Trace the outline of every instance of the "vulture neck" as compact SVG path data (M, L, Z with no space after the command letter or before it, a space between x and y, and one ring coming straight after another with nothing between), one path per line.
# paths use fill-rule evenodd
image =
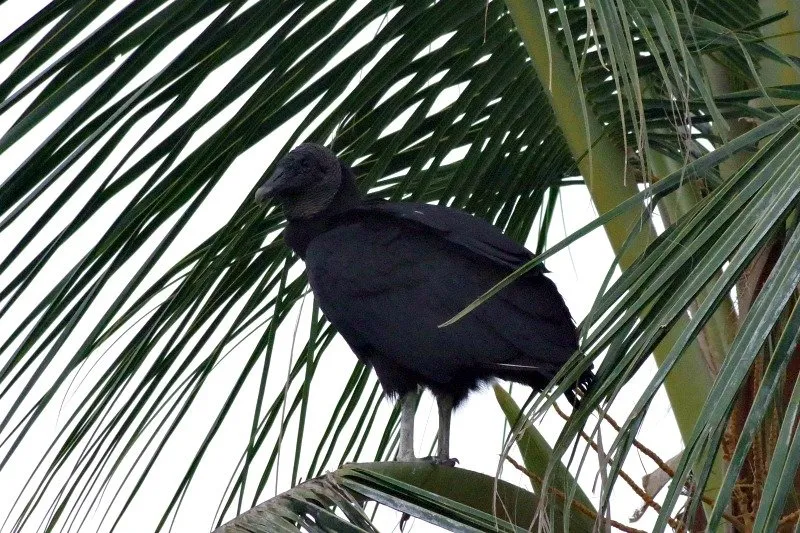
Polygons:
M284 238L287 245L304 260L309 245L314 238L335 226L340 215L362 204L362 198L357 188L352 170L345 165L341 163L342 181L336 194L324 210L308 218L292 218L288 220L288 224L284 232Z

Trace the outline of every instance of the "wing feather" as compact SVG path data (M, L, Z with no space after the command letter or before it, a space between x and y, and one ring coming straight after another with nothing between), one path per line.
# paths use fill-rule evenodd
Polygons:
M461 247L470 252L508 268L518 268L533 259L534 255L523 246L504 234L491 224L484 220L464 212L444 206L409 202L377 202L364 205L358 209L366 213L383 213L395 218L421 226L453 244ZM537 272L547 272L542 264L533 269Z
M437 328L501 279L513 268L509 263L522 264L533 255L491 227L492 236L483 227L464 220L461 212L446 210L457 215L449 222L437 205L433 217L420 210L426 224L402 215L409 210L380 209L373 212L362 210L314 239L307 250L306 261L310 282L322 310L357 353L373 352L434 382L447 382L453 374L466 367L491 367L499 363L538 364L549 374L562 363L575 348L574 327L566 307L551 281L539 273L524 277L459 322L447 328Z

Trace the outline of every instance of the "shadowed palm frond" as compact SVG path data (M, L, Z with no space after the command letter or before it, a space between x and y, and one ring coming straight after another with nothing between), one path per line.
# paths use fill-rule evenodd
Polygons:
M544 2L545 38L532 42L540 12L526 3L473 1L407 2L142 1L111 3L66 0L50 3L0 42L0 60L16 65L0 83L1 157L0 219L0 470L42 441L39 461L3 527L18 532L40 522L50 529L112 528L131 515L161 469L176 464L179 471L167 501L159 502L153 528L168 528L214 450L230 437L239 453L224 468L216 526L259 502L277 486L295 486L347 461L391 458L398 412L383 408L381 392L368 370L357 364L334 380L326 369L335 332L309 301L303 270L278 236L285 222L279 210L255 206L251 192L281 154L303 139L326 143L355 167L361 187L371 196L448 203L487 219L521 242L539 221L537 252L543 254L560 187L588 182L617 253L633 250L620 279L604 288L584 326L583 356L562 371L567 381L600 356L600 385L590 391L554 449L562 455L594 409L606 407L652 352L662 366L613 445L604 502L657 387L687 375L685 409L675 408L687 447L659 521L662 528L690 471L700 485L709 478L735 394L757 353L770 354L748 427L756 427L775 398L796 344L797 120L798 85L763 81L765 64L797 65L798 50L786 50L763 39L782 14L760 13L754 1L597 0L590 7L560 0ZM773 503L758 509L758 523L775 525L793 488L790 473L797 466L796 397L788 394L765 495ZM748 313L725 323L729 295L760 250L779 242L776 262ZM395 482L351 469L335 478L342 488L390 506ZM292 522L311 509L335 523L343 517L323 510L344 500L313 500L327 494L329 478L306 482L320 492L291 514ZM431 500L401 509L442 525L477 523L487 516L446 523L449 504ZM716 524L749 446L746 436L731 459L711 521ZM717 333L718 376L707 369L695 341L701 331ZM665 233L650 232L649 217L656 204L669 218ZM199 423L202 430L174 451L178 434ZM717 67L743 86L718 87ZM729 129L744 122L756 128L729 141ZM314 432L307 421L323 410L325 427ZM354 507L348 523L369 530ZM646 235L640 248L629 235L634 226ZM748 162L731 172L722 167L737 157ZM409 484L402 497L422 495ZM552 95L574 97L566 106ZM637 182L651 185L639 197Z

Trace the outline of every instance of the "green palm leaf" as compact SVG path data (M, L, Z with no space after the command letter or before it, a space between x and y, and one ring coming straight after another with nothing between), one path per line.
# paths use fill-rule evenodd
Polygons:
M283 225L279 212L255 208L248 193L220 228L173 264L162 265L162 257L185 239L192 220L231 176L226 169L286 123L294 128L283 149L301 138L329 140L344 158L356 164L363 188L381 187L380 195L400 197L410 193L421 200L447 199L503 226L509 234L524 238L549 189L558 187L574 165L545 105L548 98L526 64L526 56L501 5L470 4L370 3L354 14L349 2L292 6L267 2L131 3L53 64L50 60L98 15L98 8L83 10L77 1L39 14L27 23L25 36L45 27L62 14L39 48L34 48L0 87L7 109L25 106L19 119L0 140L0 151L22 142L70 97L105 73L100 85L7 177L0 192L1 230L9 231L24 214L46 202L50 203L28 229L23 229L0 271L9 274L0 290L0 317L8 324L1 375L5 396L16 386L36 394L20 394L0 420L0 430L7 448L1 463L11 461L31 429L86 365L103 368L86 390L50 448L14 527L23 527L56 478L66 474L65 490L57 493L53 523L65 519L79 524L119 475L124 480L113 499L125 510L156 467L158 458L233 347L244 342L250 355L238 359L231 388L213 409L205 438L191 445L189 466L162 518L163 525L181 502L195 472L251 378L261 380L260 392L251 398L252 422L247 446L235 470L218 516L242 511L246 501L258 501L275 469L283 434L295 423L302 434L317 365L334 332L318 316L282 390L267 390L275 336L304 292L306 281L273 233ZM388 457L396 416L377 410L380 394L364 369L356 365L319 443L297 440L290 481L317 475L332 463L363 457L366 441L357 434L373 427L387 427L374 458ZM17 314L19 298L40 282L42 273L90 227L101 235L28 314ZM194 38L167 63L145 77L138 76L176 37L193 32ZM61 232L49 237L44 232L83 192L83 204ZM205 81L233 64L223 89L201 99ZM344 451L334 446L345 431L355 431ZM20 254L32 240L43 244L31 258ZM334 58L352 42L361 43L342 62ZM316 449L311 465L300 463L304 448ZM459 146L468 150L452 163L444 158ZM399 130L382 133L399 117L408 117ZM113 204L124 206L108 219L99 219ZM438 96L450 86L452 96L442 107ZM21 36L11 35L8 46L18 46ZM270 172L270 160L261 161L261 171ZM116 355L102 355L116 341ZM315 31L291 31L301 23ZM70 338L78 338L77 347L65 348ZM531 172L533 160L548 161Z
M536 497L529 492L501 480L496 480L490 476L456 468L444 468L422 463L410 465L406 463L367 463L356 465L347 465L322 477L307 481L257 506L216 530L227 533L246 531L264 532L309 530L314 531L375 531L373 521L363 510L364 500L371 500L452 531L499 531L518 532L527 531L530 526L536 527L533 512L536 507ZM550 526L561 527L561 517L557 514L550 517L557 521Z
M556 460L597 408L606 409L651 352L662 365L611 449L604 503L657 388L666 383L687 447L657 525L664 526L689 473L718 500L709 517L717 525L755 432L779 396L796 338L794 314L797 177L795 159L798 86L773 73L797 66L797 50L764 38L783 17L747 1L599 0L588 7L577 2L368 2L172 1L136 1L120 6L81 0L52 2L2 41L0 58L19 62L0 84L0 112L10 125L0 139L0 156L11 162L0 186L0 230L8 253L0 262L0 402L0 469L17 458L66 395L78 391L6 525L20 531L43 517L48 528L82 528L98 509L107 527L121 521L153 476L170 444L200 409L206 425L199 437L183 446L186 471L160 510L160 528L173 518L210 450L228 434L235 412L247 412L240 455L229 464L230 478L215 519L218 524L262 500L275 480L294 486L346 461L391 458L398 412L385 410L376 380L358 364L335 385L319 369L336 334L310 302L301 310L307 289L302 269L281 243L282 214L253 204L252 189L279 156L301 139L327 143L357 170L360 185L369 195L447 203L488 219L521 241L540 217L538 253L550 254L589 231L589 227L545 253L545 240L560 187L586 180L609 236L625 271L618 281L605 287L583 325L582 353L563 372L555 393L597 358L600 381L566 425L555 449ZM794 489L790 479L797 460L792 400L780 409L782 443L774 451L757 523L775 525ZM726 475L718 469L716 448L730 415L733 397L758 353L768 353L767 369ZM729 294L761 249L780 242L780 257L746 315L730 320ZM350 490L386 504L399 482L352 472L339 480ZM320 436L307 431L315 394L323 383L340 391ZM673 222L659 237L648 222L655 205ZM278 349L297 329L299 315L307 318L294 355ZM716 369L709 369L696 340L701 333L713 344ZM429 498L425 517L434 522L449 511ZM743 121L764 123L737 139L727 140ZM198 239L196 223L216 215ZM205 395L223 390L209 406ZM640 194L637 182L654 185ZM404 498L417 491L403 484Z

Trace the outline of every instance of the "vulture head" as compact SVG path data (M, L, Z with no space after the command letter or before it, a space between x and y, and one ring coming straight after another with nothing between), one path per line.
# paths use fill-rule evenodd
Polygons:
M255 197L257 201L262 202L269 198L273 198L281 204L288 219L302 219L314 217L329 208L342 187L344 167L331 150L318 144L305 143L296 147L280 160L272 176L257 189Z

